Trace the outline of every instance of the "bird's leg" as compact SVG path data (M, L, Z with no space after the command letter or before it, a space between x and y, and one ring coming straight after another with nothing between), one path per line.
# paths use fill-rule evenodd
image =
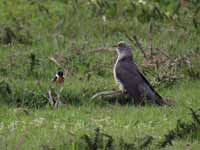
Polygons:
M123 86L122 84L119 84L119 89L122 93L123 95L127 95L127 91Z
M123 95L127 95L128 94L126 90L125 89L121 90L121 91Z

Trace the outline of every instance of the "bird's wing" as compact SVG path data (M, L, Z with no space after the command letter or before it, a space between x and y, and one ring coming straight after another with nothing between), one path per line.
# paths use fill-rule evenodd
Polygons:
M124 87L130 95L139 100L141 100L141 97L145 95L147 96L147 98L152 100L156 102L157 104L157 101L162 100L162 97L156 92L152 86L139 70L134 62L131 61L127 62L121 61L123 62L118 62L118 63L116 67L116 75L117 77L123 85Z
M153 87L141 72L138 70L138 72L144 81L146 83L144 84L145 90L146 94L147 92L147 97L153 100L156 100L156 103L160 103L157 101L164 101L161 99L163 99L159 94Z
M52 82L55 82L57 80L57 76L55 76L52 80Z
M139 87L140 84L143 83L143 80L139 74L137 70L136 65L132 62L119 61L116 66L115 72L116 70L116 76L117 78L121 83L125 89L128 93L130 95L137 101L141 101L142 94L138 87Z

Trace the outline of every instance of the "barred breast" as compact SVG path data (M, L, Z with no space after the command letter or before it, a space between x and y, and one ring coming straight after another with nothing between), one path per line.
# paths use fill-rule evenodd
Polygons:
M113 73L116 84L118 85L120 90L123 92L125 91L124 86L123 85L117 77L116 74L116 67L119 60L119 57L118 57L114 65L113 69Z

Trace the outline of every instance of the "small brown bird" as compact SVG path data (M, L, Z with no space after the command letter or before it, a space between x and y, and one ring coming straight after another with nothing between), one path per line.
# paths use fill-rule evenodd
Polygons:
M63 71L59 71L55 76L52 81L59 84L63 84L65 79L64 76L64 72Z

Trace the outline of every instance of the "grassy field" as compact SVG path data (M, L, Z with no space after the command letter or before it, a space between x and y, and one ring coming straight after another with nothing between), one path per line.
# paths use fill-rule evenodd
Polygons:
M200 7L199 2L194 0L184 4L176 2L160 1L148 1L112 0L108 1L104 0L59 0L55 1L49 0L1 0L0 5L0 149L14 149L18 150L25 149L40 149L44 150L65 149L114 149L200 149L200 128L197 121L194 129L190 125L194 120L190 109L196 110L200 109L200 60L200 50L199 46L200 40ZM118 90L113 78L112 69L117 54L109 52L96 53L92 51L100 48L108 48L122 40L130 43L134 50L134 58L141 70L163 97L168 97L177 101L174 107L136 106L129 104L110 103L101 99L90 100L95 93L103 91ZM61 94L61 100L66 104L57 109L49 106L47 95L48 90L53 86L51 80L58 70L65 70L65 78L64 88ZM185 126L179 127L184 136L177 133L175 138L171 137L173 144L159 147L171 130L175 130L179 124L179 119L185 122ZM144 57L134 38L135 35L149 57ZM56 59L60 66L51 61L52 57ZM153 139L146 145L144 144L146 139ZM150 51L154 52L149 56Z
M138 138L142 138L148 135L154 138L152 146L152 150L164 139L164 135L168 133L168 131L176 127L177 121L179 119L188 122L192 120L191 113L189 108L193 108L195 109L199 108L200 103L198 99L200 96L199 90L200 86L200 82L186 81L180 83L170 89L163 90L161 95L166 95L174 97L177 101L177 105L174 107L153 107L149 106L143 107L136 107L127 105L123 106L118 104L102 106L91 104L87 104L80 106L68 106L57 109L52 109L48 107L41 109L29 109L25 107L16 108L16 107L1 106L0 116L1 120L0 129L1 149L44 149L45 146L51 149L82 149L84 145L81 144L81 138L84 134L91 135L95 134L95 129L99 128L101 132L105 133L112 136L114 140L114 146L118 145L118 141L122 138L128 143L133 143L135 144ZM174 146L167 148L171 149L198 149L200 145L197 138L191 139L190 137L176 140L173 142Z

